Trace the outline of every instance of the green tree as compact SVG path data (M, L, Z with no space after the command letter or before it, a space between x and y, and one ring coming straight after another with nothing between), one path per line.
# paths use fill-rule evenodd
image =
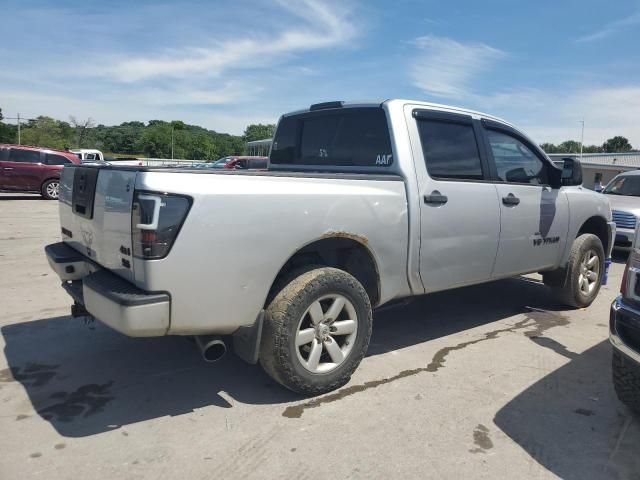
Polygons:
M558 147L552 143L542 143L544 144L540 144L540 146L547 154L558 153Z
M584 154L585 153L599 153L603 152L603 148L601 146L595 145L585 145L583 149Z
M558 145L558 153L579 153L580 151L580 142L572 140L567 140Z
M16 139L17 135L17 126L12 124L6 124L2 121L4 118L2 113L2 109L0 107L0 143L14 143L18 140Z
M73 144L73 130L68 123L59 121L50 117L40 116L35 119L28 121L25 127L21 129L21 141L23 144L44 147L62 149L67 148Z
M251 124L246 127L243 137L245 141L249 141L260 140L270 138L274 136L276 126L273 124Z
M171 126L169 123L162 121L152 120L144 130L138 143L138 148L150 157L159 158L170 158L171 152Z
M628 139L622 136L615 136L605 141L602 147L604 152L611 153L628 152L632 150L633 146L629 143Z

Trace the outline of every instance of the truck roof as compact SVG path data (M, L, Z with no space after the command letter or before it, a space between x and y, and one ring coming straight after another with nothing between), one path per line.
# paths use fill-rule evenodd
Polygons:
M284 114L290 115L308 112L312 110L317 110L344 107L378 107L387 104L406 104L417 105L429 109L442 111L446 111L471 115L489 119L505 124L513 128L518 129L514 125L499 117L481 112L461 107L435 103L418 100L402 99L388 99L384 100L352 101L339 101L325 102L312 105L306 108Z

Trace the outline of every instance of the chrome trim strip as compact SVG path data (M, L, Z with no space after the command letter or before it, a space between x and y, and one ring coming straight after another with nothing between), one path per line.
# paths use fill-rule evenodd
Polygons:
M615 348L636 362L640 364L640 353L627 346L617 334L615 330L615 320L610 331L610 342L613 346ZM640 311L630 307L625 304L623 306L620 296L613 301L611 308L613 315L617 315L619 310L625 310L639 317L640 319Z

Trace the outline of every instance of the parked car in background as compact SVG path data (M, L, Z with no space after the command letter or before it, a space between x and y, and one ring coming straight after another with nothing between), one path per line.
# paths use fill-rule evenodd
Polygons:
M631 171L616 175L602 191L608 198L611 206L613 219L616 224L616 236L614 248L622 250L630 250L634 239L637 220L640 216L640 171Z
M640 231L636 230L633 238L631 251L623 277L621 288L621 295L612 303L610 317L610 341L613 347L612 366L614 388L619 399L633 410L640 415L640 243L638 238Z
M242 169L264 170L268 168L268 157L258 156L227 156L229 157L224 157L212 163L210 168Z
M93 149L72 149L71 152L79 158L82 163L105 162L103 153L99 150Z
M57 199L59 194L59 185L60 173L65 165L79 164L80 160L72 152L20 145L0 144L0 190L7 190L29 192L39 192L45 199Z

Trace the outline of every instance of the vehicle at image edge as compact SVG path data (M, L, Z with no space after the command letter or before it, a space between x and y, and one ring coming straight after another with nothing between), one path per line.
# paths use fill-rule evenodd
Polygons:
M621 250L629 251L634 239L637 220L640 216L640 171L629 171L631 172L622 173L613 178L601 192L608 197L612 211L612 217L616 225L616 236L614 244L614 248Z
M6 190L26 192L38 192L46 199L58 199L60 173L65 165L80 164L79 159L73 154L66 151L20 145L0 144L0 190Z
M224 157L212 163L207 165L210 168L241 169L264 170L268 167L269 157L257 156L227 156L229 157Z
M93 149L73 149L69 150L80 159L81 163L105 162L104 154L99 150Z
M292 391L316 395L345 385L365 354L372 330L372 309L403 298L540 271L546 284L568 305L586 307L594 300L605 277L615 230L607 198L583 187L580 163L570 158L558 169L535 143L508 123L491 116L457 108L404 100L389 100L381 103L353 104L332 101L282 116L272 146L269 171L201 170L98 166L68 168L63 173L59 208L63 241L46 247L47 258L74 300L73 315L89 314L129 336L194 335L205 359L212 361L222 356L230 339L237 355L250 363L260 363L270 376Z
M621 295L612 302L610 314L610 341L613 347L612 364L612 372L614 387L619 400L632 409L635 413L640 414L640 229L636 229L632 242L632 248L625 269L621 285Z

